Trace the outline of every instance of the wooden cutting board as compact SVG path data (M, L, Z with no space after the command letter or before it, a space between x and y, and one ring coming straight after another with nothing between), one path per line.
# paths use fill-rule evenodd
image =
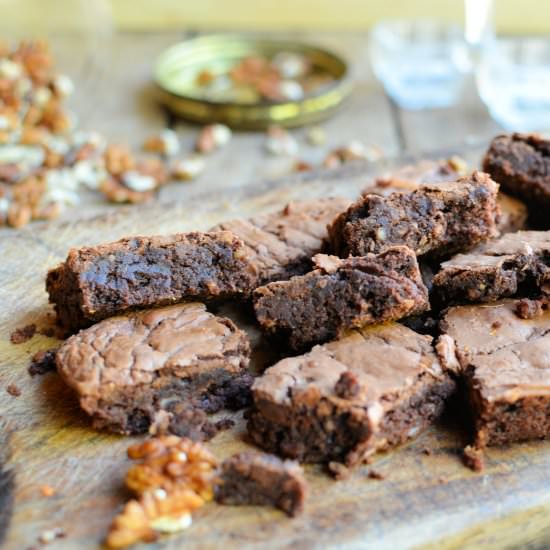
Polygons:
M21 550L34 545L42 531L61 526L67 536L52 543L50 548L83 549L99 548L111 519L129 495L122 485L127 466L126 447L136 439L92 431L88 418L80 411L75 398L54 372L32 378L26 373L31 354L59 344L55 339L38 336L18 346L8 342L11 331L29 323L46 324L49 308L44 287L45 271L64 259L70 247L109 241L131 234L167 233L206 228L226 218L244 217L277 208L291 200L336 195L354 197L370 181L374 168L357 165L329 172L299 174L277 182L266 183L175 204L153 204L140 207L120 208L85 221L31 226L19 231L4 230L0 234L0 397L0 453L5 463L0 479L0 529L9 520L3 548ZM275 510L257 507L232 507L209 504L195 515L193 526L180 535L164 538L148 547L157 549L326 548L373 548L378 550L416 547L447 548L542 548L550 547L550 442L538 442L488 451L486 469L479 475L462 466L460 452L466 441L460 428L445 421L396 451L377 456L373 465L358 468L348 480L335 482L315 466L305 468L310 487L305 514L292 520ZM243 442L244 422L238 412L234 429L219 434L209 446L221 459L248 446ZM225 312L250 331L254 346L254 362L257 367L270 361L270 351L250 321L227 308ZM45 483L55 488L56 494L46 499L39 490ZM19 397L10 396L4 388L14 382L22 391ZM372 467L385 477L381 480L370 479L367 474Z

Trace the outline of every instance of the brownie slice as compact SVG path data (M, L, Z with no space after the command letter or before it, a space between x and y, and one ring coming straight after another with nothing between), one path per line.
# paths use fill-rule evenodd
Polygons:
M257 276L253 267L247 259L247 250L240 239L228 231L206 233L194 232L163 236L125 238L112 243L70 250L65 262L47 274L46 287L61 324L72 331L88 326L97 321L135 308L165 305L186 300L239 297L249 294L257 285Z
M493 139L483 161L484 170L500 183L503 189L513 195L527 202L531 214L535 214L535 219L546 227L550 226L546 210L550 205L550 141L535 134L528 134L512 133L514 134L500 135Z
M342 257L349 255L362 256L370 252L377 253L392 245L407 245L418 255L428 254L439 257L469 248L483 241L498 235L496 224L499 213L496 199L499 186L486 174L475 171L471 176L449 183L427 184L409 193L394 193L386 197L371 194L361 198L337 218L329 228L329 235L332 251Z
M285 279L308 272L312 266L311 257L322 251L327 237L327 227L351 202L346 199L335 197L309 201L298 201L289 203L283 210L247 219L237 219L221 223L212 230L229 230L242 239L247 251L247 256L257 269L260 285L273 281Z
M249 338L228 319L214 316L201 303L189 303L159 309L147 310L105 320L69 338L57 352L56 363L58 371L65 382L76 391L81 406L93 419L94 427L126 434L146 432L153 422L172 423L178 435L187 435L194 425L205 421L204 411L212 412L235 400L234 391L245 391L240 382L245 379L252 383L247 370L250 353Z
M465 161L457 157L452 157L448 159L432 160L422 160L417 163L405 166L389 174L376 179L373 184L369 185L363 190L362 195L373 194L387 196L396 191L407 192L415 191L423 184L436 184L444 182L456 181L467 173L467 166ZM525 228L528 214L526 205L518 199L503 193L499 190L497 201L500 211L497 227L501 234L518 231Z
M435 420L443 410L445 400L455 391L455 383L450 374L442 368L434 351L431 337L418 334L398 323L388 323L351 331L344 338L316 347L305 355L285 359L268 369L252 386L253 408L249 416L248 431L253 441L265 450L303 461L314 462L342 461L349 465L359 463L375 452L392 447L413 437Z
M361 257L351 257L345 260L321 254L314 257L316 269L306 275L293 277L288 281L273 282L254 291L254 307L258 321L267 333L287 341L293 350L303 350L316 343L321 343L341 335L345 329L396 319L429 310L428 293L423 283L416 257L408 247L392 247L377 255L371 254Z
M216 487L216 500L222 504L243 505L265 505L277 507L282 510L290 516L294 516L302 512L307 488L302 469L298 463L288 460L282 460L276 456L254 452L242 452L227 459L221 464L220 483Z
M460 254L443 263L440 270L433 279L433 289L434 299L441 304L472 302L490 302L504 297L527 296L548 290L547 286L550 281L550 232L534 231L527 231L507 234L496 240L485 243L466 254Z
M550 436L550 321L550 311L540 311L538 315L530 319L521 319L516 312L519 302L511 300L499 302L490 306L462 306L451 308L446 314L442 323L443 332L438 347L443 363L462 372L466 382L470 405L474 420L477 446L498 445Z

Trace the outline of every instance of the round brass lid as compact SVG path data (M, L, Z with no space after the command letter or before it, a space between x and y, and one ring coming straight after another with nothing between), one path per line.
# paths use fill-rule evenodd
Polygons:
M341 104L351 90L351 83L346 62L335 54L314 46L292 41L264 39L238 35L211 35L191 39L174 45L163 52L155 62L154 78L158 88L160 101L176 114L191 121L204 124L214 122L223 123L235 128L252 129L263 129L271 125L278 125L291 127L309 124L326 118ZM321 85L304 93L303 97L294 100L286 99L272 101L245 93L237 94L233 92L226 93L205 88L201 80L203 76L223 82L236 65L249 58L272 59L281 52L298 55L307 60L315 74L325 75Z

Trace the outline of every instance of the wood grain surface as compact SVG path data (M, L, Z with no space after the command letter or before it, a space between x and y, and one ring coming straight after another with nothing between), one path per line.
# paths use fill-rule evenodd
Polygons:
M124 451L134 439L93 431L88 418L80 411L74 397L54 372L32 378L26 372L32 353L59 344L57 340L38 335L26 343L13 346L8 337L15 328L34 322L41 326L47 323L48 305L43 281L47 269L63 259L70 247L116 239L124 235L205 229L220 220L272 210L292 200L335 195L356 196L376 171L391 169L389 164L377 166L357 164L333 171L300 175L219 193L215 201L209 196L186 201L122 209L87 220L30 226L21 231L5 231L0 239L0 299L0 401L4 467L15 479L13 508L8 499L0 498L0 518L12 516L3 547L9 550L25 549L36 543L41 531L60 526L68 536L51 543L51 549L90 549L99 547L111 519L128 496L122 484L128 464ZM459 425L446 421L424 433L414 441L390 453L377 455L374 463L356 469L348 480L332 481L317 465L305 468L310 490L304 515L292 520L275 510L258 507L232 507L209 504L196 515L192 527L180 535L164 538L148 547L156 549L365 548L381 549L416 548L525 548L543 548L550 544L550 443L538 442L488 451L486 470L479 475L462 466L460 452L467 439ZM221 458L246 447L241 413L236 413L237 426L213 439L209 447ZM269 361L269 350L247 318L227 308L223 309L253 336L255 362ZM42 496L39 488L47 483L57 491L51 498ZM19 397L10 396L4 389L13 382L22 390ZM382 481L368 478L371 467L383 475ZM476 160L480 152L471 150L469 158Z

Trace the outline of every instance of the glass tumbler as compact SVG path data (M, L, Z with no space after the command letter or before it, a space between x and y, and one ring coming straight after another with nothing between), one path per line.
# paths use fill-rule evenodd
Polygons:
M401 107L412 110L449 107L457 101L462 90L465 74L470 68L468 49L462 30L459 26L428 19L420 20L390 20L382 21L375 25L370 33L369 48L371 62L375 75L383 84L388 95Z
M494 40L485 45L481 53L476 72L476 80L480 96L494 119L508 131L530 132L550 129L550 40L538 38L510 38Z

